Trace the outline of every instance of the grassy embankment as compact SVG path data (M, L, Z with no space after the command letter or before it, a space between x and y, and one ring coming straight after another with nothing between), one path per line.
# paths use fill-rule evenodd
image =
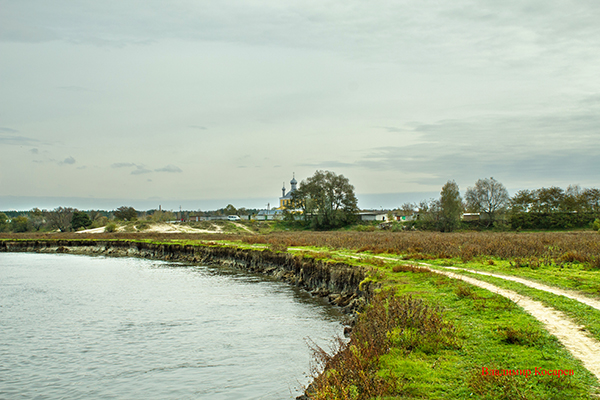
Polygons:
M598 381L551 336L545 331L540 323L512 302L483 289L415 268L413 264L425 262L441 267L445 265L526 277L554 286L580 290L593 297L600 298L600 270L598 266L600 235L588 233L528 234L497 234L481 233L459 234L411 233L323 233L298 232L255 236L191 235L157 235L142 238L131 235L127 239L185 243L207 243L252 248L268 248L274 251L290 251L304 257L313 257L372 268L370 279L381 283L384 293L394 289L396 296L385 294L359 317L350 343L341 342L336 358L316 348L317 360L328 364L329 370L317 380L312 399L410 398L563 399L587 399L598 393ZM598 339L600 334L600 311L571 300L496 278L474 275L477 279L489 281L539 300L572 316ZM531 376L498 376L482 375L482 368L502 370L531 370ZM535 375L536 368L540 370L573 370L573 375L559 377ZM104 235L103 239L124 239L126 235Z

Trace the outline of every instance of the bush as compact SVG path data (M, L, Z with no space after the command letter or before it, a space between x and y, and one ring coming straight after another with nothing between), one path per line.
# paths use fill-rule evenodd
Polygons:
M71 221L71 223L72 229L76 231L81 228L87 228L92 225L92 222L88 214L84 212L80 211L74 211Z
M412 296L397 297L393 291L385 291L375 296L368 309L360 315L352 331L349 342L338 340L338 349L333 355L314 345L313 351L317 365L313 372L317 376L307 392L312 400L355 399L379 398L388 395L402 393L402 389L396 379L387 379L377 374L379 358L393 347L400 349L407 354L416 350L431 354L445 348L459 348L455 326L443 320L440 309ZM324 371L318 375L319 367L324 367Z
M116 232L117 228L117 225L114 223L108 223L105 227L104 231L109 233Z
M13 218L11 222L11 227L13 232L26 232L30 230L30 225L29 220L27 217L23 216L19 216L14 218Z

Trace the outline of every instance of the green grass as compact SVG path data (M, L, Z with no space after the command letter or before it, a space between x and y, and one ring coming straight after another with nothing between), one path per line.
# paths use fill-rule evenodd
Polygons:
M381 358L380 374L401 379L403 388L398 396L388 398L403 398L407 396L425 398L479 398L500 399L504 398L577 399L590 398L590 390L597 391L598 381L575 359L560 344L557 339L547 333L541 323L510 301L488 291L454 280L431 273L395 272L386 270L379 280L388 287L395 287L399 294L411 294L442 307L445 317L457 327L462 344L460 349L445 349L435 353L415 352L407 355L400 350L392 348L389 354ZM547 377L511 377L507 380L493 381L481 376L481 367L507 369L571 369L575 372L574 376L558 382ZM519 341L513 338L523 337Z

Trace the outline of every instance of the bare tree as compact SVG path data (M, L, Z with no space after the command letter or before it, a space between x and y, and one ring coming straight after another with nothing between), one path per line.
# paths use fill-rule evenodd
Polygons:
M511 200L506 189L503 184L492 178L486 179L479 179L474 186L467 189L465 197L468 210L474 212L480 212L485 214L487 218L487 226L492 225L496 220L499 213L505 210Z
M62 232L66 232L70 230L71 226L72 217L75 210L73 208L63 207L58 207L52 211L48 211L46 219L48 224L50 228L59 230Z

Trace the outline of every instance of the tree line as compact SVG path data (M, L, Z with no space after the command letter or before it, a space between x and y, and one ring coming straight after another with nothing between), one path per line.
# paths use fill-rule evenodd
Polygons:
M464 228L492 228L505 230L538 229L567 229L591 227L597 230L600 226L600 190L596 188L582 188L578 185L571 185L565 190L559 187L542 188L531 190L520 190L511 198L504 185L493 178L478 179L473 187L468 188L463 199L460 194L459 188L455 181L449 181L443 186L438 199L433 199L415 204L407 203L400 209L406 213L416 212L418 219L411 224L416 228L446 232Z
M479 180L461 196L458 184L451 179L442 187L439 198L422 201L418 204L406 203L395 211L404 215L417 216L414 220L408 222L401 227L449 232L464 228L513 230L528 229L545 229L600 228L600 190L596 188L583 188L578 185L571 185L565 190L556 186L531 190L520 190L511 198L503 184L492 177ZM309 229L322 230L335 229L354 224L359 221L359 210L354 188L346 177L327 171L318 170L310 177L302 181L292 196L291 204L283 213L285 222ZM242 208L238 209L230 204L224 208L213 211L204 211L176 213L162 210L137 211L132 207L123 206L113 211L80 211L74 208L60 207L50 211L34 209L26 213L18 213L10 217L0 211L0 232L57 231L65 232L104 226L111 220L130 221L141 219L152 222L184 220L191 214L201 216L236 215L255 215L259 210Z

